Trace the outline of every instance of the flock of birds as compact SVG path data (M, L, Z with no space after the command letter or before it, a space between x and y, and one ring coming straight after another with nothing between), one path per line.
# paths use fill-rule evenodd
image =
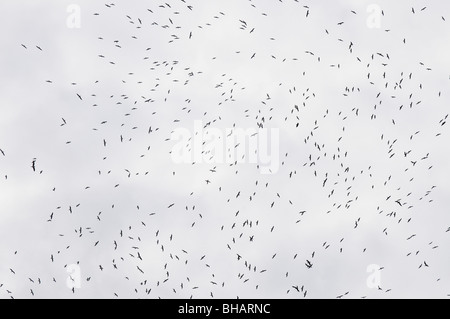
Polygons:
M450 218L445 215L446 173L442 157L449 141L448 116L450 78L442 63L419 43L407 25L432 20L431 29L448 37L450 28L437 3L413 8L395 2L381 11L381 28L368 29L366 7L342 7L332 21L325 5L303 0L255 1L217 1L163 0L129 4L124 1L82 7L82 29L66 30L68 34L82 33L85 46L78 48L77 77L67 83L55 73L39 80L46 97L65 91L62 103L68 105L45 122L56 132L45 142L58 151L47 157L46 150L37 151L27 159L27 181L18 176L14 135L1 138L0 157L1 188L6 189L20 179L20 189L33 182L45 203L35 208L32 216L38 216L33 233L20 234L23 243L3 242L0 275L0 298L60 297L177 298L321 298L370 298L411 295L448 297L450 293ZM178 164L171 162L172 132L181 126L191 131L195 120L207 127L279 129L279 145L272 145L272 156L279 156L280 168L275 174L261 175L258 164L246 162L245 144L234 143L240 158L232 163L201 163ZM30 41L17 44L24 59L32 59L37 64L61 53L43 43L34 44ZM366 283L368 265L379 264L380 281L373 290ZM205 157L215 155L204 141L202 151ZM412 278L425 288L409 289ZM193 151L192 137L183 150ZM7 213L24 214L11 209Z

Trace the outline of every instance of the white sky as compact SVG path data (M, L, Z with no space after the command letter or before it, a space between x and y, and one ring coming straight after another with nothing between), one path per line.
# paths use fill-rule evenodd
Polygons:
M309 298L334 298L348 292L347 298L446 298L450 293L449 172L449 124L442 125L450 107L450 3L443 1L268 1L216 0L116 1L109 7L98 1L1 0L0 19L4 34L0 47L0 147L6 155L0 155L0 298L32 298L65 298L144 298L227 298L303 298L292 286L304 287ZM180 127L193 132L196 120L226 132L226 128L257 128L264 118L265 129L278 129L280 167L276 174L263 175L255 164L176 164L171 159L171 132ZM79 262L81 285L74 293L67 287L67 266ZM367 27L368 6L374 3L383 10L379 29ZM81 28L68 28L69 4L81 7ZM367 287L369 265L380 265L380 289ZM306 259L314 264L310 270L305 265ZM36 157L36 173L30 167Z

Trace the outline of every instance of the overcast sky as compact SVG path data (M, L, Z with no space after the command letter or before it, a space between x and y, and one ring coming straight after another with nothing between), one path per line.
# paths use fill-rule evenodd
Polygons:
M430 298L447 298L450 294L450 190L449 113L450 99L450 3L446 1L372 1L216 0L116 1L110 4L89 0L4 0L0 2L0 22L4 32L0 48L0 150L0 223L0 298L120 298L304 298L333 298ZM248 151L241 164L217 159L216 164L193 158L197 125L204 126L205 139L196 140L208 158L214 155L210 134L214 131L222 137L215 142L225 147L226 135L239 129L258 131L260 157L266 152L273 165L272 175L250 160L248 143L235 141L233 148ZM187 163L174 162L173 149L193 156ZM186 132L182 144L172 139L173 132Z

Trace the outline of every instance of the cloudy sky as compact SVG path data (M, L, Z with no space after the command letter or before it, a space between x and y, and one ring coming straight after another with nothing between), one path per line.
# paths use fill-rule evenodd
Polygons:
M449 113L450 97L450 3L443 1L382 1L206 0L126 1L2 0L0 6L3 37L0 46L0 260L0 298L262 298L424 298L447 298L450 294L450 190ZM256 132L257 149L253 149L248 138L230 141L228 134L247 130ZM271 173L263 169L263 154L271 161ZM231 160L220 156L219 147L226 152L231 144ZM188 158L184 163L174 160L174 153ZM255 150L260 162L251 161Z

